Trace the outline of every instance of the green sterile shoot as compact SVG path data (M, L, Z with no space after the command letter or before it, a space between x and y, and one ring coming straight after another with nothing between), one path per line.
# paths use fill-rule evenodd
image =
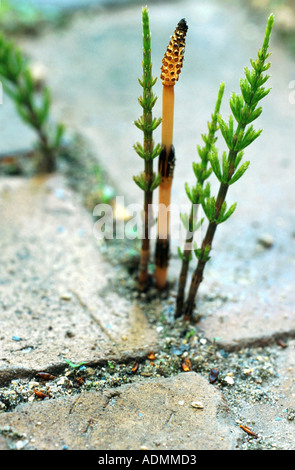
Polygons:
M194 234L202 224L203 220L197 221L197 211L202 199L210 189L209 184L204 188L204 182L208 179L212 172L212 168L208 168L210 154L213 150L217 138L216 133L218 129L218 117L224 92L224 86L223 82L220 86L214 112L211 117L211 122L208 122L208 134L203 134L202 137L204 143L203 147L198 146L197 148L200 159L199 163L193 162L193 170L196 177L196 184L191 189L186 182L185 188L187 195L192 204L190 214L181 214L181 218L184 226L187 232L183 251L178 251L182 262L178 285L178 291L176 305L175 318L182 315L189 264L192 259L192 255Z
M33 76L26 59L21 51L17 48L13 42L9 41L2 35L0 35L0 76L5 92L11 97L15 104L18 112L23 121L36 131L38 138L37 149L41 156L38 166L40 172L50 173L55 171L56 167L56 154L60 144L63 134L64 128L62 124L54 125L49 126L49 116L51 103L51 99L49 89L45 87L37 93Z
M134 176L134 181L144 192L144 231L142 239L142 243L139 272L139 288L144 290L148 281L148 268L150 256L150 230L152 222L151 206L153 199L153 191L157 188L162 178L153 171L153 160L158 157L161 151L161 145L154 145L153 132L161 123L161 119L153 118L152 110L155 104L157 99L153 93L152 89L157 80L152 78L151 47L151 36L149 26L149 17L147 7L143 7L142 12L143 44L143 60L142 64L143 70L143 74L142 78L139 82L143 89L142 95L139 99L139 103L143 109L143 115L134 123L143 133L143 146L139 143L133 146L137 153L144 161L144 171L138 176Z
M209 159L212 170L219 182L219 190L216 197L212 197L208 193L202 200L202 206L208 222L208 227L202 242L201 247L194 250L196 256L198 260L196 269L193 274L187 300L184 309L184 319L191 319L195 304L195 298L202 280L205 266L209 259L213 240L217 226L227 220L232 214L236 207L236 203L227 208L226 198L229 187L242 177L249 166L249 162L241 163L244 149L248 146L261 134L261 130L255 131L252 125L253 121L259 117L263 109L257 105L271 90L263 87L270 76L264 74L269 68L271 64L266 61L270 54L268 52L269 42L275 17L271 14L268 19L264 40L262 47L258 52L257 60L250 60L252 69L245 68L245 78L241 79L240 84L241 96L233 93L230 99L230 106L233 116L230 115L228 125L219 115L218 120L221 133L228 148L228 152L224 152L221 161L215 149L211 152Z

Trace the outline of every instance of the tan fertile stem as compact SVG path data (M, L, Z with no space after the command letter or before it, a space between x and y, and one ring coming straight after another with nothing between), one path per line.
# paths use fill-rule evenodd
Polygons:
M169 210L174 167L175 159L173 144L174 99L174 86L179 77L182 67L186 33L188 28L185 20L183 18L178 24L168 46L162 62L161 77L163 85L162 118L162 152L159 159L159 172L162 178L159 188L158 237L156 247L156 259L155 282L157 288L162 289L166 288L169 257Z
M166 154L168 155L171 149L173 141L173 132L174 110L174 86L167 86L163 85L162 104L162 145L166 150Z

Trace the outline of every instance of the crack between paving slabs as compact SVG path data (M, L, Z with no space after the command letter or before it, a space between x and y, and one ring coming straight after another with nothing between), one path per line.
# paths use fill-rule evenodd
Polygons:
M291 330L278 332L264 336L262 335L256 338L247 337L238 339L228 343L226 342L218 341L218 345L219 349L223 349L228 352L237 352L244 349L253 347L255 348L260 347L264 347L273 345L277 344L279 340L283 340L282 341L295 338L295 330L293 329Z

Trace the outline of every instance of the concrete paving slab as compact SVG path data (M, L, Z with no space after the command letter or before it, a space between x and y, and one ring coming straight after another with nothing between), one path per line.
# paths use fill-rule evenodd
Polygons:
M29 405L18 406L13 412L0 415L0 429L12 434L12 430L19 437L13 441L7 437L8 445L37 450L59 450L65 448L79 450L180 450L233 450L237 443L237 427L219 392L204 379L193 372L191 372L166 379L155 379L131 385L124 385L115 389L107 389L102 392L85 392L77 397L49 400ZM191 404L196 401L201 403L200 408L194 408Z
M64 358L73 362L90 361L99 362L114 359L122 359L148 353L157 343L157 335L149 326L147 319L139 307L108 292L108 282L114 274L114 269L103 260L92 233L93 225L92 218L81 205L76 195L68 189L64 179L58 176L48 178L24 179L0 179L1 205L1 233L0 302L1 306L0 361L0 381L34 371L65 365ZM98 294L105 289L105 300Z
M295 295L294 291L295 271L293 251L294 241L292 230L292 223L288 222L287 215L282 220L281 224L269 226L267 233L271 233L273 238L273 244L270 248L262 246L259 240L262 233L261 226L248 226L245 230L233 220L231 227L220 227L220 232L216 237L216 243L212 252L212 257L206 268L203 283L200 288L194 315L199 316L199 327L209 338L215 338L220 347L230 350L250 346L265 345L275 342L279 339L295 337ZM176 257L172 260L170 274L177 281L179 274L179 262ZM195 259L191 264L191 273L196 263Z
M259 400L250 403L243 399L239 399L239 412L244 418L243 423L247 425L255 431L262 443L268 443L268 449L275 449L294 450L295 392L294 372L295 370L295 357L294 352L295 344L294 340L289 342L288 347L282 350L278 358L277 366L279 372L272 382L268 395L263 396L263 385L261 388L261 395ZM242 444L239 448L243 448Z

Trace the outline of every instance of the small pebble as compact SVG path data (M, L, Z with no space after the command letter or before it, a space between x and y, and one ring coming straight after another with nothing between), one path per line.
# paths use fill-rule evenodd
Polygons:
M218 378L219 372L220 371L216 368L215 368L211 369L211 370L209 374L209 382L212 383L216 382Z
M231 377L230 376L226 376L224 380L227 384L232 385L234 385L234 379Z
M59 385L64 385L65 381L68 380L68 379L62 376L57 382L56 384Z
M29 389L34 388L38 386L39 386L39 382L34 381L30 381L29 384Z
M20 440L16 442L15 446L16 450L21 450L26 446L27 442L28 441L23 440L25 441Z
M199 401L195 401L191 403L191 406L194 408L199 409L203 409L204 407L203 403Z
M72 294L70 293L63 293L60 297L61 300L70 301L72 298Z
M274 244L274 239L272 235L268 234L263 234L258 237L258 242L262 247L270 249Z

